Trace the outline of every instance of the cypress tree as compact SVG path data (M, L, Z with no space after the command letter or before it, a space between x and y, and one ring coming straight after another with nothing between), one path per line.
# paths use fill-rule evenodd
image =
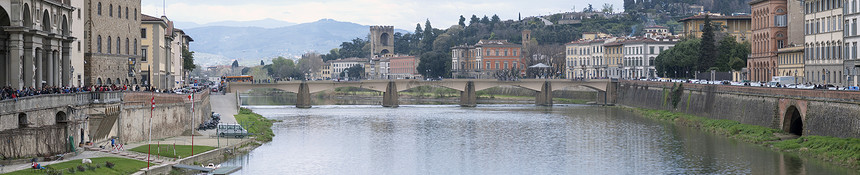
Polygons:
M714 30L710 20L709 15L705 15L704 22L702 29L702 39L700 45L700 49L699 62L697 70L702 71L706 71L714 66L716 53L715 41L714 34Z

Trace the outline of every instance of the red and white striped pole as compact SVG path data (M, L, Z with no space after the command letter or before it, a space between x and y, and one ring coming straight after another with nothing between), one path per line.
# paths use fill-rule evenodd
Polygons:
M151 145L152 131L152 121L153 113L155 106L154 96L154 92L152 92L151 95L151 107L149 125L149 136L148 145L147 164L147 171L149 170L150 166Z
M194 123L194 117L195 119L194 112L194 101L193 97L194 93L191 93L188 97L191 103L191 145L191 155L194 155L194 127L193 129Z

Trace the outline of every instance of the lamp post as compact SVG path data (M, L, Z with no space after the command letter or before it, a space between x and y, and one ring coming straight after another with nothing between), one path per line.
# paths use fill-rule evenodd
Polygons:
M344 72L345 76L345 80L348 81L349 81L349 72L347 68L345 71L344 69L345 74Z

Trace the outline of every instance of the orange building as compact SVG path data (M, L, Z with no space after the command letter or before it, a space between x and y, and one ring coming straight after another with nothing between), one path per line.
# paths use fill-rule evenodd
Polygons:
M490 75L496 71L503 70L518 70L524 72L526 65L522 65L522 54L521 45L510 43L504 40L481 40L473 46L460 45L452 48L452 69L455 77L481 77Z
M765 82L770 81L773 76L777 75L778 63L777 50L785 47L789 44L785 41L788 39L787 28L787 0L755 0L750 2L752 11L751 22L753 30L753 35L751 41L751 54L746 65L750 71L748 80L753 81Z
M418 58L414 56L402 56L398 57L393 57L389 58L390 63L389 64L389 78L398 79L411 79L419 75L416 69L419 62L420 62Z

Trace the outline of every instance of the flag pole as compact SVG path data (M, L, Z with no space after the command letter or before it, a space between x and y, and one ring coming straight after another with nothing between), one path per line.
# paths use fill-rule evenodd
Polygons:
M148 145L147 164L147 171L149 170L150 166L151 158L150 160L151 150L152 126L152 121L153 113L155 105L154 98L154 92L151 92L151 107L149 123L149 134Z

